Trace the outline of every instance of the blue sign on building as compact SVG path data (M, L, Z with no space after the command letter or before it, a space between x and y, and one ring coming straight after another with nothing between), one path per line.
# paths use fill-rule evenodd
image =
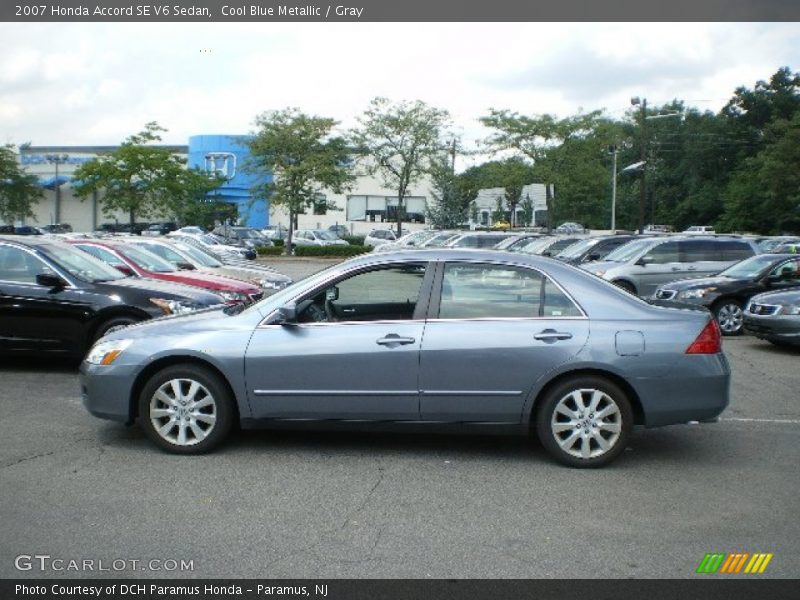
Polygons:
M189 138L188 159L188 166L222 174L227 180L225 184L209 195L211 199L236 205L242 224L260 229L269 225L269 204L267 199L253 197L252 187L262 182L261 178L249 172L246 167L249 157L249 150L246 144L250 137L241 135L198 135ZM266 182L272 181L269 175Z

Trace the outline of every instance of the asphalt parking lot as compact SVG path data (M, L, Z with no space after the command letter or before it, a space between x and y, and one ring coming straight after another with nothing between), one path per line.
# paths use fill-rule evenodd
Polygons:
M0 362L0 523L0 577L124 576L133 577L306 577L563 578L691 577L707 552L774 552L764 577L797 577L800 573L797 467L800 450L799 352L778 349L747 336L724 342L734 372L732 402L720 423L637 431L627 452L609 468L596 471L571 470L553 463L536 442L516 438L358 433L243 432L238 434L218 452L197 458L161 454L139 430L92 418L81 406L75 364L14 359ZM64 560L96 560L92 571L16 570L15 556L36 554ZM116 560L126 561L122 571L97 572L99 560L107 566ZM169 561L192 561L192 571L164 570ZM297 263L293 278L320 267Z

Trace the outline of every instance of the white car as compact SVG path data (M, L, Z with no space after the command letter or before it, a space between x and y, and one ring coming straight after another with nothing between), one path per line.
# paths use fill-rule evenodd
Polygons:
M690 226L683 232L689 234L715 234L714 226Z
M370 246L374 248L390 242L396 242L399 238L394 229L374 229L365 237L364 244L366 246ZM407 234L408 230L402 230L403 235Z
M243 247L228 245L221 242L214 236L208 233L202 234L189 234L174 232L168 235L179 239L183 237L193 239L204 248L206 248L218 254L228 256L244 259L251 259L255 258L255 251L251 249Z
M395 242L388 242L373 248L373 252L382 252L396 250L401 250L418 248L422 244L437 235L440 231L428 230L421 230L406 234Z
M293 247L306 246L337 246L350 245L347 241L343 240L331 231L316 229L314 230L298 230L293 233L292 240Z

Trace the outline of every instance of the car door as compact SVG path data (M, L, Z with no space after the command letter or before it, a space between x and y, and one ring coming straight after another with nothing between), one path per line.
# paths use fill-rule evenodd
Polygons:
M374 420L417 420L419 416L418 374L420 346L424 329L424 315L430 291L430 275L426 263L391 264L354 272L305 294L297 299L297 323L277 324L269 318L255 330L247 349L245 360L245 374L252 411L256 418Z
M90 303L85 300L81 291L69 286L56 289L40 285L35 281L38 274L57 274L54 269L31 251L16 246L0 244L0 348L7 350L26 351L34 350L76 353L81 351L84 341L84 323L92 314Z
M639 260L634 268L636 273L636 283L639 296L646 297L652 296L660 285L689 276L687 269L688 265L681 261L680 249L680 241L669 241L650 248L643 257Z
M588 321L582 311L554 281L538 271L525 267L500 264L455 261L442 264L438 275L420 355L420 418L427 421L516 423L520 421L524 404L537 380L576 355L587 341L589 332Z

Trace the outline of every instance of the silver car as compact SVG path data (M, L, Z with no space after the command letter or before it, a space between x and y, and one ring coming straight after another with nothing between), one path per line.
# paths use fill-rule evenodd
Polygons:
M593 467L607 464L625 450L634 424L649 427L716 419L728 403L730 374L717 324L708 311L655 307L588 273L547 258L481 250L414 250L357 257L303 280L244 310L214 310L126 328L103 338L90 350L80 369L84 405L96 416L132 424L137 418L147 435L164 450L186 454L204 452L218 445L237 423L248 428L302 423L306 427L380 426L407 429L421 426L523 434L535 431L548 452L568 466Z
M661 285L675 280L715 275L735 263L759 253L758 248L752 240L732 237L703 237L697 236L679 237L675 236L637 239L622 246L610 253L601 261L584 264L580 266L632 293L644 297L651 297Z

